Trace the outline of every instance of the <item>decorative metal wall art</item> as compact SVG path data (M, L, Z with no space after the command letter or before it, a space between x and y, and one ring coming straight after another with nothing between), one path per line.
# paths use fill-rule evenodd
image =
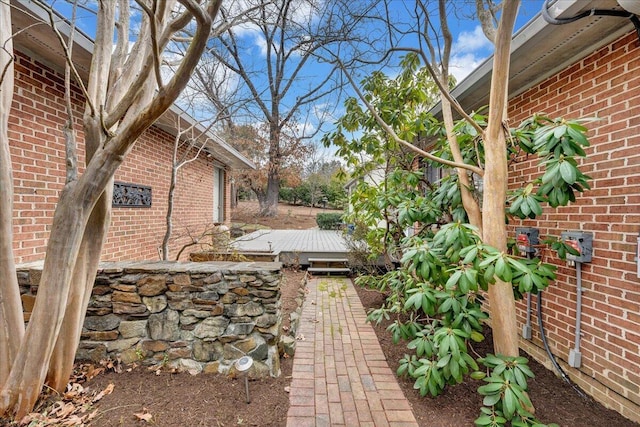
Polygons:
M112 203L112 206L117 207L140 207L147 208L152 206L152 187L129 183L115 182L114 187Z

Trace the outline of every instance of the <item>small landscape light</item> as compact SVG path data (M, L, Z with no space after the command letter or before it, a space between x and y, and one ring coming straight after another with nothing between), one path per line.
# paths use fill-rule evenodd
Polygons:
M250 404L250 398L248 380L248 373L245 372L249 370L253 364L253 359L249 356L243 356L235 362L235 366L236 370L240 373L244 373L245 389L246 393L246 402Z

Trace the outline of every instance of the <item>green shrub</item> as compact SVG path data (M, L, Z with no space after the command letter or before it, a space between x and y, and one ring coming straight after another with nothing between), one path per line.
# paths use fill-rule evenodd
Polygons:
M316 217L316 221L320 229L327 230L332 230L339 229L342 223L342 213L318 213Z

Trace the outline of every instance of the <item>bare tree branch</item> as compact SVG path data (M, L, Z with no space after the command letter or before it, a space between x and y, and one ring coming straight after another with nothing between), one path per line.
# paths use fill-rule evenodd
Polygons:
M162 78L160 69L161 65L160 49L158 43L157 15L156 15L157 11L153 10L146 5L144 1L139 0L135 0L136 2L147 15L150 28L150 39L152 48L154 73L155 75L157 87L161 90L163 86ZM153 2L153 8L157 6L157 2Z
M301 8L300 1L285 0L280 2L258 0L259 10L246 16L246 24L260 36L262 52L258 58L246 56L247 49L254 49L253 42L246 47L242 44L246 41L235 28L229 28L209 50L209 54L236 74L241 83L238 95L249 101L240 103L247 106L242 110L256 120L268 123L269 131L269 157L267 195L261 202L264 214L270 215L276 212L282 151L280 139L283 129L298 117L308 115L305 111L315 103L330 96L343 88L346 84L340 81L334 64L326 63L326 69L316 72L313 67L322 62L322 50L338 49L342 45L355 44L358 38L355 23L361 19L345 0L321 3L304 0L309 16L297 15ZM223 12L223 16L227 18L228 12Z
M39 0L36 0L37 4L48 13L51 28L52 28L65 54L66 62L66 66L68 66L73 74L75 80L81 89L86 98L89 99L88 94L82 79L79 74L72 59L70 45L73 43L71 39L68 46L58 29L56 24L56 20L53 13L53 10ZM91 109L93 114L95 114L95 107L90 101L88 104ZM71 31L73 35L74 30L72 25Z
M63 128L63 131L65 136L66 182L67 183L77 180L78 169L77 146L74 129L74 117L71 99L72 92L71 89L71 61L65 61L65 105L67 112L67 120ZM73 46L75 34L75 27L77 8L74 3L72 10L71 27L69 36L68 57L72 59Z
M169 243L173 229L173 218L174 198L178 175L179 170L186 165L195 161L199 158L210 138L203 139L208 133L213 125L214 121L211 121L207 128L194 134L194 130L199 125L195 122L182 131L181 127L183 118L179 115L175 121L175 128L179 131L175 134L172 155L172 168L170 178L167 205L167 211L165 217L165 221L166 227L161 246L160 253L162 260L169 260ZM183 141L186 146L183 150L182 158L178 159L178 152L183 146ZM195 148L195 153L190 152ZM190 133L192 135L184 137Z
M493 43L495 43L496 37L496 24L497 20L495 10L500 8L494 4L492 0L475 0L477 14L481 24L481 27L486 37Z

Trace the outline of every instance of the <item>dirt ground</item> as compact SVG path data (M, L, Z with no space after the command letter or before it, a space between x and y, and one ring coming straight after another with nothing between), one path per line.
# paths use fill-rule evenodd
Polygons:
M271 218L261 218L257 216L259 210L257 201L240 202L238 207L232 211L232 223L243 226L253 224L258 224L273 229L307 229L317 227L316 218L317 213L324 212L336 212L329 209L312 208L305 206L292 205L280 203L278 207L278 216Z
M192 375L162 372L158 375L142 367L127 369L120 373L110 372L100 374L76 387L75 391L89 397L77 400L75 404L59 403L46 409L49 419L66 411L73 413L63 420L77 419L86 421L74 424L61 421L26 424L31 426L86 425L98 427L117 426L204 426L211 427L234 426L285 426L289 400L287 388L290 383L293 359L281 358L282 376L249 382L250 403L247 403L243 380L219 375ZM590 400L584 400L550 371L535 362L530 362L536 377L530 383L532 398L540 419L545 422L554 422L566 427L608 426L630 427L638 425ZM476 390L480 382L470 381L448 389L437 399L420 397L410 379L400 379L400 386L412 405L414 413L421 427L448 427L471 426L478 415L481 400ZM252 217L258 206L254 204L241 204L234 213L233 220L246 223L258 223L275 228L301 229L315 227L315 214L323 210L304 207L281 206L278 217L266 220ZM282 286L284 318L297 307L295 299L305 273L287 270ZM394 371L406 350L405 345L394 345L384 323L375 328L387 359ZM385 297L375 291L357 289L365 308L379 307ZM475 351L487 353L488 349L480 347ZM12 425L5 421L0 420L0 425ZM44 418L44 408L39 415ZM485 343L492 342L489 336Z

